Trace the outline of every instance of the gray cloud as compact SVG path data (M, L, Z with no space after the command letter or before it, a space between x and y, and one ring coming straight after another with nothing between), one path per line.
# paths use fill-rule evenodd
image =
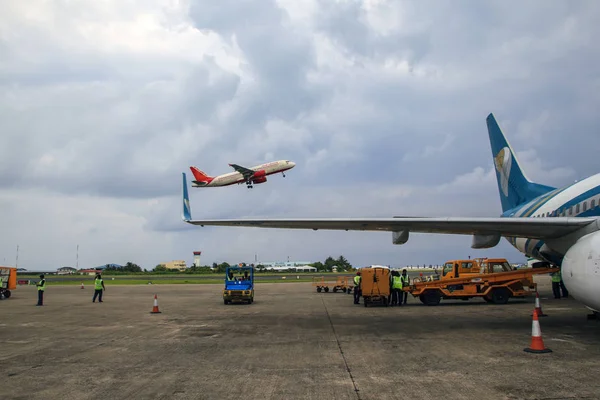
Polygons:
M488 251L471 251L469 237L414 235L406 246L391 246L391 235L375 233L292 231L191 227L181 221L181 172L193 164L213 175L230 172L229 162L250 166L274 159L293 159L298 165L284 177L277 176L249 191L243 186L189 191L195 218L430 215L473 216L499 215L500 207L485 123L488 112L495 114L530 178L556 187L597 172L599 57L595 47L600 31L594 19L600 9L598 2L557 3L529 2L517 8L502 1L368 2L305 2L301 8L294 1L230 1L222 4L192 1L189 9L176 5L166 8L158 2L83 4L76 6L8 3L0 6L0 25L5 26L0 43L0 212L4 225L13 227L0 240L0 259L12 260L17 243L21 247L20 264L30 268L73 264L75 245L80 244L83 265L136 261L148 268L168 259L191 259L192 250L203 250L204 262L253 260L256 251L261 260L316 259L344 253L354 264L389 264L432 263L469 254L523 258L506 243ZM36 21L28 20L28 7L36 7Z

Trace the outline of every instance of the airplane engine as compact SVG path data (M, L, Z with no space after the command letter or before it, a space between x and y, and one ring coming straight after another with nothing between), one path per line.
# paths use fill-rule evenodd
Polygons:
M567 251L564 257L561 270L563 281L570 294L579 301L586 304L596 312L600 312L600 292L598 288L600 284L600 230L582 237Z
M259 170L254 173L252 177L255 178L266 177L266 171L264 170Z
M258 184L266 182L267 180L266 176L260 176L262 177L254 178L252 179L252 183L254 184Z

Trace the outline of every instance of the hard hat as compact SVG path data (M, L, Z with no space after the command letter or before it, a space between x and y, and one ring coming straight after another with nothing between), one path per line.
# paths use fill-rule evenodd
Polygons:
M357 275L361 275L361 272L359 271L357 271Z

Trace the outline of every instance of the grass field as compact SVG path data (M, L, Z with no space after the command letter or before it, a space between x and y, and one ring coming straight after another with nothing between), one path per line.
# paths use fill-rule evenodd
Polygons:
M114 280L108 279L104 279L106 286L115 285L143 285L151 283L154 284L217 284L221 285L224 284L223 280L215 279L170 279L166 278L150 279L134 279L120 280L116 278ZM283 279L263 279L255 281L255 284L270 283L303 282L312 282L312 279L307 278L301 279ZM77 286L81 285L81 281L52 281L51 278L47 280L47 286L60 286L64 285L71 286ZM84 286L86 287L93 286L93 282L89 280L83 280Z
M224 281L224 274L145 274L140 274L116 275L103 274L103 278L107 286L114 285L137 285L158 284L218 284L222 285ZM287 273L255 273L255 284L268 283L305 282L312 282L314 278L324 277L327 282L335 281L336 276L346 275L347 276L354 275L354 272L348 272L332 273L328 272L320 273L313 273L291 272ZM90 275L53 275L47 274L46 279L47 285L52 286L66 285L69 286L78 286L83 282L86 287L93 286L94 276ZM39 280L39 274L24 274L20 273L16 276L18 280L30 280L33 284ZM409 271L413 274L423 272L430 272L433 270L425 269L414 269Z

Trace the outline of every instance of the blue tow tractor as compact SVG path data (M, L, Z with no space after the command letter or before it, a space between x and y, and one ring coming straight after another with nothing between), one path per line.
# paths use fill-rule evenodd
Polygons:
M223 292L223 300L226 305L234 301L245 302L252 304L254 296L254 268L251 266L241 266L237 267L230 267L226 268L225 285Z

